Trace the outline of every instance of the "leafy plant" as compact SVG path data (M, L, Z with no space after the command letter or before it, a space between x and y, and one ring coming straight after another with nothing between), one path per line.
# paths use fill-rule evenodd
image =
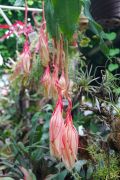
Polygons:
M117 157L116 158L114 152L111 152L111 154L106 154L110 152L105 152L104 150L100 149L99 149L98 145L97 147L94 145L92 145L88 147L88 150L89 152L92 156L96 162L95 170L96 168L96 170L93 174L93 176L95 180L100 179L104 179L102 180L109 179L115 179L117 180L119 177L119 163Z
M117 38L117 32L103 32L103 28L95 22L90 13L90 1L86 0L82 1L78 0L45 0L45 15L47 22L47 29L48 33L42 34L42 38L39 40L39 22L43 23L42 15L34 15L34 21L30 12L27 14L33 27L35 37L32 41L30 46L31 60L30 72L25 77L23 71L13 82L9 77L13 72L11 68L17 63L16 56L22 51L22 47L25 39L22 35L19 39L15 37L6 40L0 44L0 52L3 58L3 62L0 68L0 156L0 180L4 175L7 180L20 179L32 180L43 179L49 180L59 179L61 180L66 179L98 179L105 180L120 179L119 160L119 148L115 145L113 140L119 139L119 98L120 92L119 83L119 59L120 49L113 43ZM71 112L74 121L74 124L79 133L79 145L78 152L74 168L69 172L61 161L50 156L49 139L49 122L54 110L55 104L50 96L47 98L43 96L43 87L41 87L41 78L46 67L46 65L42 66L42 58L40 58L39 44L45 34L45 40L43 46L47 47L43 53L45 56L50 51L47 57L50 61L48 62L49 70L49 77L52 77L55 67L55 62L56 56L63 58L62 63L58 63L60 68L58 75L58 81L64 73L66 77L69 75L70 79L68 83L62 83L61 88L65 85L69 95L72 97L73 108L70 109L69 116ZM24 21L24 13L20 11L10 11L5 12L13 24L15 19ZM81 12L82 8L84 8L83 12L88 20L89 25L82 32L79 26L80 22L79 16ZM66 95L65 93L63 97L62 116L64 120L69 109ZM20 6L24 6L25 2L16 0L8 0L7 2L0 0L0 4ZM30 7L42 8L42 1L32 0L26 1ZM109 140L111 133L116 138ZM4 25L5 21L1 18L0 23ZM4 34L5 31L1 29L0 36ZM3 84L3 78L7 73L7 77ZM75 130L73 124L71 130ZM56 121L55 128L58 125ZM45 42L49 39L48 44ZM118 140L115 144L119 144ZM55 48L60 46L60 49ZM52 78L52 83L55 81ZM70 85L68 89L68 84Z

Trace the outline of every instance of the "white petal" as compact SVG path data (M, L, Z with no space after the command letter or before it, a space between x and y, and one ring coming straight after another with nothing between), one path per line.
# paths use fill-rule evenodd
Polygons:
M4 65L3 64L3 58L0 53L0 66Z

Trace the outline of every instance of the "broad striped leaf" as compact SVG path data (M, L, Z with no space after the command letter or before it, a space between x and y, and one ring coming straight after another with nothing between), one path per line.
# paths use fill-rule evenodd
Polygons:
M54 12L56 20L57 21L62 32L65 36L66 37L69 39L73 34L76 28L77 23L81 10L81 4L80 0L52 0L54 9Z
M52 2L52 0L46 0L45 3L45 16L47 24L47 27L48 31L52 37L56 37L55 38L59 36L58 29L59 26L57 22L55 17L54 8Z
M76 27L79 17L81 10L81 1L79 0L46 0L45 3L45 12L47 24L48 30L50 34L54 37L59 37L58 35L60 31L61 31L65 38L70 39L72 36L76 28Z

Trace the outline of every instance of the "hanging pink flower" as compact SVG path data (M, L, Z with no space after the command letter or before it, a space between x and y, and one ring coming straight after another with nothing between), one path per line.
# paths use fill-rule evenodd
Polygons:
M17 76L21 75L25 74L23 75L28 75L30 73L31 65L31 56L29 48L28 41L26 41L24 45L23 51L18 57L18 61L15 66L14 69L12 77L11 75L11 80L14 80Z
M13 80L21 74L23 68L22 63L22 61L18 61L14 68L12 69L14 69L13 73L10 78L12 80Z
M31 56L29 48L28 41L26 41L24 45L23 51L21 55L19 56L19 60L22 61L23 72L27 73L28 75L30 71L31 61Z
M52 98L53 97L55 100L57 98L58 94L58 89L57 85L58 79L58 68L55 64L54 68L54 72L52 73L51 86L50 94Z
M66 95L67 87L67 83L65 79L64 72L63 70L61 77L60 75L60 78L58 82L59 86L60 87L62 96L65 96Z
M77 160L78 144L78 135L77 131L73 125L71 113L70 109L69 108L67 114L66 118L65 125L62 137L62 160L64 163L67 169L71 171L74 166L76 160Z
M62 142L62 136L64 128L64 121L62 115L62 99L61 96L58 100L58 102L54 112L51 118L50 123L50 151L51 155L59 159L61 159L62 153L62 148L61 150Z
M51 78L49 65L45 70L44 74L41 80L41 82L44 88L44 92L45 96L49 97L50 93L51 83Z
M45 31L42 26L44 25L42 23L40 30L39 40L40 52L40 56L42 64L42 65L46 67L48 65L49 61L49 55L48 44L48 40L47 35Z
M46 30L46 23L44 11L44 1L43 4L43 13L42 22L40 27L39 42L40 54L42 65L46 67L47 65L48 67L49 60L50 62L49 55L48 42L48 38Z

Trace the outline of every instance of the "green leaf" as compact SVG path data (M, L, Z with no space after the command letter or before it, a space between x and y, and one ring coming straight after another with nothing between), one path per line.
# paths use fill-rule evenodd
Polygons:
M91 2L90 0L85 0L83 1L84 5L84 10L85 14L89 20L89 24L90 28L100 39L100 48L104 55L108 57L109 53L109 49L107 45L105 43L104 39L105 35L105 31L104 33L102 26L95 21L92 16L90 12L90 8Z
M67 170L65 170L61 172L56 175L56 176L51 179L52 180L64 180L66 175L67 175Z
M94 170L93 166L89 166L87 170L87 179L90 179L94 171Z
M96 123L93 122L95 121L91 121L90 124L90 129L93 133L97 133L99 130L99 128Z
M119 68L119 66L120 65L116 64L111 63L112 64L109 64L108 68L110 72L111 70L111 72Z
M55 14L55 16L59 25L60 28L63 33L68 39L71 38L76 28L77 23L81 10L81 4L80 0L52 0L54 8Z
M80 41L80 46L83 47L88 47L89 44L91 40L89 39L91 38L85 37Z
M120 88L116 88L112 91L115 93L117 94L115 95L120 95Z
M76 172L80 172L81 168L87 163L87 160L80 160L75 163L75 169L78 171Z
M114 32L110 32L112 33L104 33L104 38L109 40L110 41L114 41L112 40L116 39L116 33Z
M29 4L30 6L34 4L35 3L31 0L28 0L27 4L28 2L28 6Z
M58 37L59 31L60 29L61 31L67 39L70 39L72 36L76 28L77 22L78 21L81 9L81 4L80 0L61 0L46 0L45 5L45 12L47 24L48 30L53 37ZM63 7L64 5L64 9Z
M52 37L58 38L59 36L59 31L58 24L55 17L53 3L52 5L52 0L46 0L45 3L45 16L47 24L47 27L48 31Z
M101 40L100 43L100 47L101 51L105 54L104 55L108 56L109 54L109 49L107 45L105 44L104 40Z
M85 14L89 20L89 25L92 31L100 37L101 37L102 32L103 34L103 30L101 26L102 25L100 25L95 21L94 20L91 15L90 10L89 12L91 2L89 1L91 0L87 0L83 1L84 3L84 8Z
M41 113L40 112L36 112L38 113L35 113L31 120L32 124L32 129L29 134L30 140L30 144L31 144L35 143L33 142L39 139L40 141L42 134L42 128L39 124L38 122L40 118Z
M120 49L116 48L112 49L109 49L109 54L112 58L113 57L119 54L120 53Z

